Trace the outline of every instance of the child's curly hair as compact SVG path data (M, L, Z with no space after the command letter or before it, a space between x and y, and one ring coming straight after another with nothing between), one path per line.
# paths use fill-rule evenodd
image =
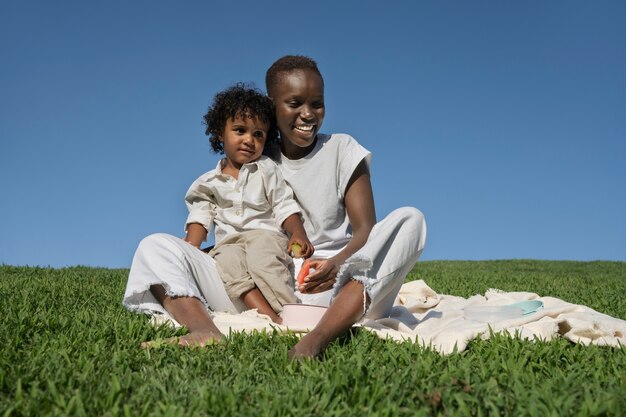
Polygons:
M209 138L213 151L217 153L224 154L223 144L220 140L221 135L223 135L227 120L229 119L233 120L237 117L256 118L269 125L265 146L264 148L268 150L278 144L278 134L275 121L275 113L273 101L259 90L252 87L247 86L243 83L238 83L215 95L212 105L208 108L208 112L203 117L203 123L207 126L205 133Z
M280 58L273 63L267 71L265 78L266 88L270 96L275 85L277 84L282 73L287 73L298 70L310 70L318 74L323 82L323 78L318 68L316 61L307 56L297 55L287 55Z

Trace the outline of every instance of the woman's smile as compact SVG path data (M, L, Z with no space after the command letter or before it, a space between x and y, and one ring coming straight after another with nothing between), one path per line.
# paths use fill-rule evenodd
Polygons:
M296 126L295 129L305 132L309 132L313 130L315 126L316 125L299 125L301 126Z

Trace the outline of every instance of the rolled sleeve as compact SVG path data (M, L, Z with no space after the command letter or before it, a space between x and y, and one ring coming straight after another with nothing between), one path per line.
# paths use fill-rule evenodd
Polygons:
M345 198L345 193L348 184L354 172L359 164L363 161L365 161L368 170L370 170L371 157L371 153L363 147L355 140L351 137L347 136L348 140L341 141L340 143L343 148L338 152L344 157L338 162L337 169L337 176L339 183L337 184L341 199Z
M268 159L263 162L263 177L269 202L271 204L273 212L277 225L282 228L282 224L290 215L302 212L301 208L295 199L291 188L284 179L278 168L274 162Z
M294 200L293 203L282 204L279 208L275 208L275 215L278 226L282 228L282 225L289 216L293 214L301 213L301 210L298 204Z
M199 181L195 181L189 189L185 197L185 202L189 212L184 229L186 233L189 225L194 223L201 224L207 231L207 236L210 234L216 214L216 204L210 199L210 195L204 193L200 190L201 186Z

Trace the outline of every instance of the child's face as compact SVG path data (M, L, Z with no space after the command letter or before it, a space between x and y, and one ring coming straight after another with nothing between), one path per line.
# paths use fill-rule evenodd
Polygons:
M323 79L312 70L295 70L283 74L273 89L272 94L276 109L277 125L281 135L281 147L285 156L293 156L300 155L304 149L312 146L322 124L325 115Z
M224 148L224 152L226 156L226 162L229 167L239 170L243 164L257 160L261 155L266 141L269 125L261 121L257 118L252 118L238 115L233 119L227 119L224 131L220 138Z

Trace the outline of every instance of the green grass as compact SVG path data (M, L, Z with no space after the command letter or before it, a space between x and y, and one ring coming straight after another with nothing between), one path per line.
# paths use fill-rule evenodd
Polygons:
M327 416L376 415L383 416L478 415L527 416L567 415L626 416L626 348L585 347L560 339L549 342L530 342L497 335L487 341L473 340L465 352L444 356L412 344L384 341L367 332L354 332L329 346L321 361L292 364L287 361L286 350L296 342L295 336L273 334L231 335L224 344L210 348L141 350L138 346L142 341L176 334L172 329L150 327L145 316L127 313L120 304L128 271L78 267L59 269L0 266L0 416L84 415L89 416L181 416L196 415ZM579 303L622 319L626 318L626 262L565 262L517 260L480 262L438 261L419 263L407 279L423 279L438 293L470 296L495 287L506 291L529 291Z

